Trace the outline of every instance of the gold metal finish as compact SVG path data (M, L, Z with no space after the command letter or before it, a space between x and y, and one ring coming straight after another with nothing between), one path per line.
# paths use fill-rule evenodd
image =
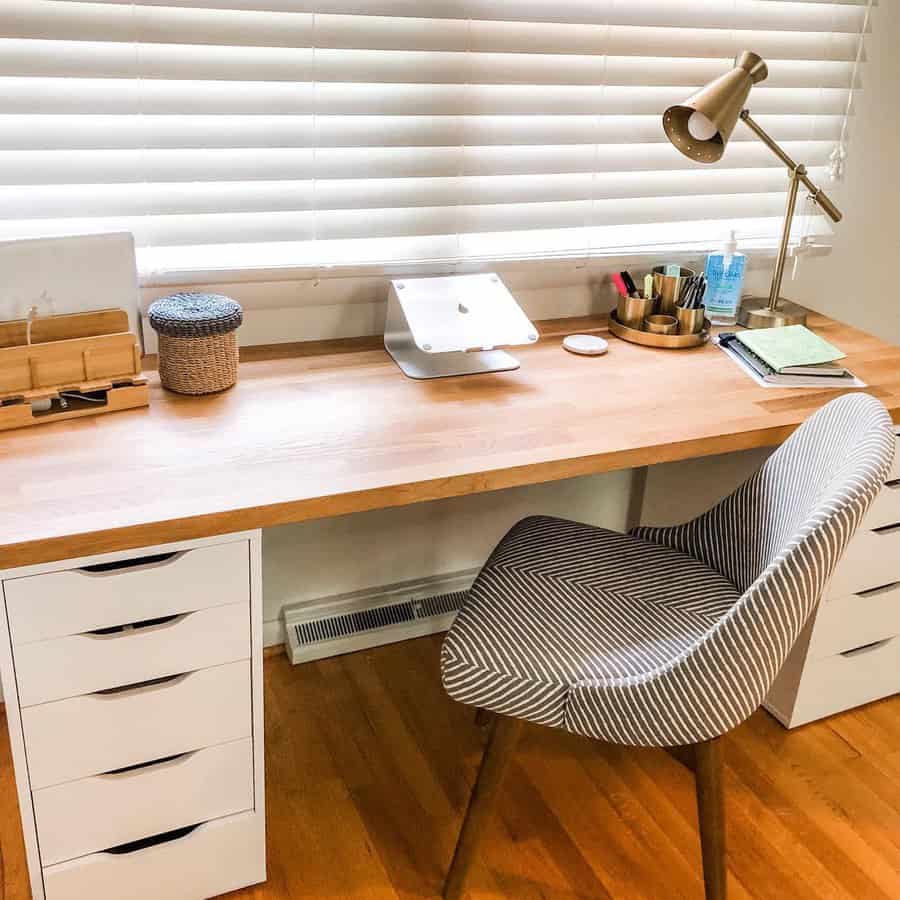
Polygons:
M752 118L746 109L740 117L789 169L790 181L783 228L768 298L743 298L738 316L739 324L752 328L778 327L806 323L807 309L782 298L780 294L799 186L804 184L812 198L836 224L842 219L842 214L826 194L822 191L808 178L805 166L796 163Z
M783 298L778 298L777 305L773 308L769 297L746 297L742 299L741 306L738 317L738 323L749 328L758 328L779 327L798 324L805 324L808 312L806 308Z
M663 119L664 129L672 144L687 157L699 162L710 163L718 161L722 156L753 85L765 79L768 74L767 66L759 55L745 50L735 60L734 68L708 84L681 104L670 107L665 113ZM716 134L706 140L699 140L689 133L688 122L695 112L702 114L717 128Z
M705 306L690 309L679 306L675 306L675 317L678 323L678 329L677 333L680 335L691 335L699 332L703 330L705 319Z
M667 266L657 266L652 271L654 282L654 290L659 295L658 313L669 315L673 314L677 302L680 298L681 292L687 279L694 276L695 272L691 268L681 267L679 276L669 276L665 274Z
M687 335L671 334L655 334L626 327L619 322L614 311L609 316L608 324L610 333L626 341L644 346L668 349L684 349L704 345L709 339L711 326L709 320L704 321L703 329L700 333Z
M649 316L644 320L644 326L646 331L653 334L668 335L677 334L678 322L674 316L657 314Z
M649 299L629 297L619 297L617 309L617 316L620 322L631 328L641 329L646 317L653 314L659 298L657 294L653 298Z
M663 127L671 143L686 156L698 162L713 163L721 158L738 118L776 155L789 170L790 180L785 219L768 300L765 306L769 311L762 314L758 298L744 299L738 322L749 327L772 327L805 321L806 311L792 303L789 310L780 296L780 292L799 186L803 185L809 192L812 199L834 223L841 222L842 214L832 200L810 180L804 166L795 162L750 115L749 110L743 108L753 85L766 78L768 73L765 62L755 53L744 51L735 60L734 68L708 84L682 104L668 108L663 116ZM691 133L689 122L696 113L707 119L699 123L717 129L707 139L699 139Z
M828 196L809 179L805 168L797 164L777 143L751 116L749 110L745 109L740 113L740 118L754 133L785 165L792 172L802 168L797 174L799 180L807 190L813 199L833 222L838 223L842 220L842 213Z

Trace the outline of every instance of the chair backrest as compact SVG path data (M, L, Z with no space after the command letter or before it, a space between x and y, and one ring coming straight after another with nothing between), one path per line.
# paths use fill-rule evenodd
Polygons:
M643 528L635 531L640 537L681 550L724 574L744 595L696 646L679 659L667 675L704 699L706 722L703 730L708 738L725 732L751 714L762 701L823 590L847 544L888 475L896 443L890 418L881 403L867 394L851 394L832 401L809 418L745 484L711 510L681 527L659 529Z
M703 515L675 529L638 528L640 536L676 547L720 572L742 591L746 591L779 555L819 523L822 528L837 513L844 528L853 530L887 476L893 456L894 438L890 418L881 403L867 394L853 394L837 398L816 412L737 490ZM844 546L835 549L835 559L822 559L830 572Z

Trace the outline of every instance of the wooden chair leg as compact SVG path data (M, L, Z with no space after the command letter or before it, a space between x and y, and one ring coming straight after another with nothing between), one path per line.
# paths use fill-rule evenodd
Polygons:
M706 900L726 900L727 888L726 844L722 755L720 738L694 745L694 770Z
M466 878L476 855L480 839L493 811L494 804L520 733L522 725L520 721L509 717L496 715L493 719L491 730L478 775L470 799L449 871L444 886L443 897L447 900L458 900L463 896Z
M476 708L475 717L475 724L479 727L485 727L490 724L492 717L491 711L481 707Z

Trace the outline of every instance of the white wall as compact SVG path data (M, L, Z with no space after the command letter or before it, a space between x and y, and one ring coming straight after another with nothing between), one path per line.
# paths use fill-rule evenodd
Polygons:
M830 256L805 262L794 288L788 283L785 289L796 301L900 345L900 293L897 288L897 270L900 263L900 52L900 1L884 0L872 11L872 33L866 44L868 60L863 71L863 89L855 97L845 182L833 190L846 217L835 228L835 245Z
M454 573L479 567L494 544L517 520L534 513L562 516L622 529L631 477L627 471L601 475L430 502L269 529L264 533L265 587L265 620L273 621L283 605L415 579Z

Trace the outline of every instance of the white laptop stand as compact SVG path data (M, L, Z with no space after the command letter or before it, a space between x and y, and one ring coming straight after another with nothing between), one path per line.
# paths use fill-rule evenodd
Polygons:
M391 281L384 339L385 348L406 375L416 380L517 369L519 364L515 357L495 347L535 343L538 338L537 330L497 275L491 273Z

